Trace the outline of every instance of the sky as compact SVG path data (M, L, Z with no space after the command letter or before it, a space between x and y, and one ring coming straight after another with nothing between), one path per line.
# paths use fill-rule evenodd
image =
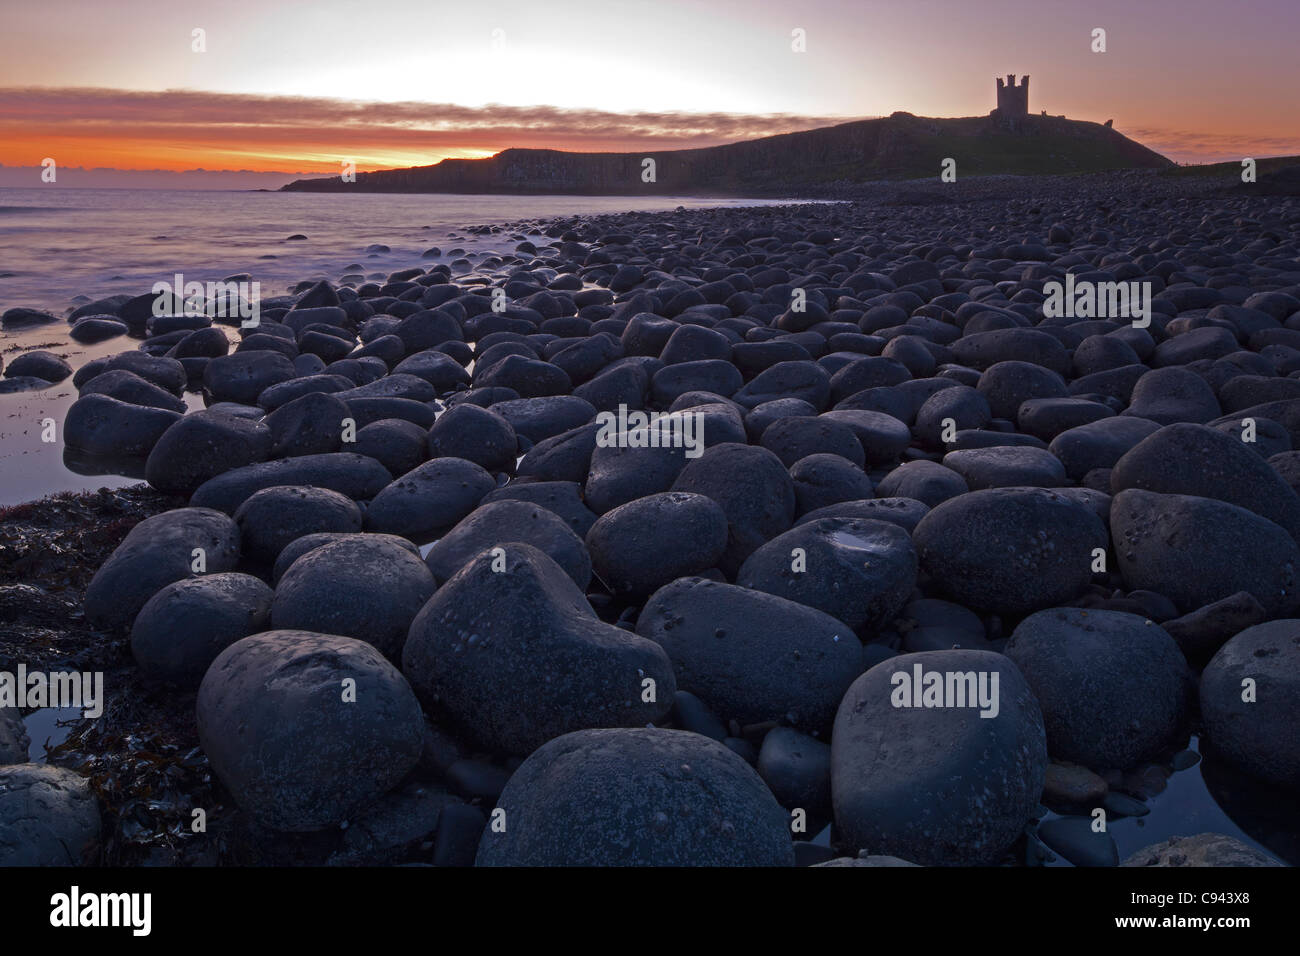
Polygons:
M69 182L113 178L105 170L133 170L131 185L164 185L237 171L241 184L277 185L300 174L337 175L349 161L360 171L487 156L511 146L611 152L703 146L903 111L928 116L981 116L994 106L994 76L1030 75L1030 111L1103 122L1179 162L1211 162L1300 153L1295 37L1300 36L1300 0L667 0L455 0L221 0L212 3L177 0L45 0L3 5L0 21L0 185L36 184L42 161L52 158ZM1106 52L1092 51L1097 28L1105 30Z

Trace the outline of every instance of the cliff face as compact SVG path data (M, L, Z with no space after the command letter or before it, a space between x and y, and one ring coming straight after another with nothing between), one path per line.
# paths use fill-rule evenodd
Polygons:
M1172 166L1170 161L1113 130L1094 123L1039 116L1018 119L1013 128L992 117L931 119L898 112L892 116L708 148L638 153L574 153L551 150L509 149L483 160L445 160L435 165L357 174L355 183L343 183L340 177L296 181L283 187L287 191L341 191L628 195L814 195L833 187L882 179L937 178L944 158L956 159L958 177L972 175L1092 172L1121 168ZM642 182L644 159L655 159L655 182Z

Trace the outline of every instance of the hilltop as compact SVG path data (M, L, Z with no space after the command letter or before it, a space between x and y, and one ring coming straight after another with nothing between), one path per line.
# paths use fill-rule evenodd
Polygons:
M507 149L489 158L476 160L448 159L434 165L357 174L355 183L345 183L338 177L299 180L282 187L283 191L327 191L623 195L641 193L665 195L832 195L841 188L878 180L938 178L943 159L956 159L958 177L1082 173L1131 168L1165 168L1173 165L1168 159L1102 124L1049 116L1018 117L1012 125L994 117L928 118L897 112L886 118L857 121L707 148L629 153L580 153L541 149ZM649 157L656 161L656 182L642 183L643 160Z

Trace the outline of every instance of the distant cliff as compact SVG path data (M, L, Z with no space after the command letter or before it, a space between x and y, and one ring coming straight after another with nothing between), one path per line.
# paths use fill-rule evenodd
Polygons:
M992 117L933 119L898 112L891 116L707 148L629 153L580 153L535 149L508 149L482 160L447 159L435 165L356 174L356 182L346 183L339 177L299 180L282 187L283 191L325 191L625 195L641 193L667 195L824 195L838 187L882 179L938 178L944 158L955 159L957 176L1091 172L1123 168L1161 168L1173 165L1168 159L1100 124L1045 116L1021 117L1011 126ZM644 159L655 159L655 182L642 182Z

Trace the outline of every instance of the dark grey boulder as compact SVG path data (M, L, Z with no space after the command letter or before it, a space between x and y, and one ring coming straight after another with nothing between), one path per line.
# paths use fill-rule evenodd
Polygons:
M0 327L6 330L23 329L55 323L59 321L57 317L51 314L40 310L22 307L15 307L5 310L0 317Z
M72 368L63 358L43 350L32 350L14 357L4 369L3 375L7 378L20 377L34 377L50 384L54 384L65 380L73 374Z
M1065 381L1057 372L1028 362L1018 361L1006 361L997 363L983 371L976 388L985 398L994 417L1014 421L1023 402L1033 399L1066 397L1069 393Z
M1169 367L1149 371L1139 379L1133 389L1129 406L1122 414L1151 420L1166 425L1180 422L1207 423L1223 414L1217 398L1209 384L1194 372L1182 367Z
M339 451L343 443L345 421L350 415L349 407L334 395L323 393L309 393L282 405L268 415L264 421L273 439L272 455L278 458L330 453ZM354 420L352 434L364 426Z
M269 622L273 592L263 581L250 575L237 573L215 573L173 582L156 593L142 608L133 625L131 635L132 654L142 673L151 678L171 682L186 688L197 688L209 665L225 648L246 636L265 630Z
M1063 604L1080 595L1089 586L1095 549L1108 547L1106 528L1091 510L1047 489L1006 488L970 492L936 506L922 519L912 534L921 566L936 586L956 602L971 608L1016 616Z
M297 832L327 829L355 817L396 785L417 763L422 750L424 722L418 702L401 673L370 644L352 638L298 631L274 630L244 638L224 650L208 670L199 689L196 708L199 739L217 777L256 823L274 830Z
M245 558L267 565L272 565L283 548L295 539L307 534L327 531L342 532L360 532L363 520L362 514L356 503L343 494L323 488L295 485L284 485L261 489L247 498L236 511L234 519L241 532L241 552Z
M87 315L77 320L69 331L69 335L73 340L83 344L93 344L127 334L129 329L126 324L110 316L91 316Z
M378 461L346 451L256 463L231 470L206 481L194 492L190 502L192 506L213 508L233 515L248 497L262 489L279 485L299 485L319 487L338 492L357 501L373 498L392 482L392 476Z
M657 424L654 429L642 428L617 433L613 428L597 434L584 484L584 497L592 511L599 515L636 499L670 490L688 462L685 447L664 446L662 442L667 426ZM656 440L657 447L649 444Z
M1187 423L1165 426L1136 445L1114 464L1111 474L1111 488L1114 493L1133 488L1162 493L1212 498L1245 508L1284 528L1294 538L1300 541L1300 498L1268 464L1239 440L1210 427Z
M24 762L0 767L0 867L80 867L92 863L101 833L100 810L89 780L66 768Z
M478 866L793 866L794 856L787 816L754 770L720 743L690 732L642 728L582 731L565 735L536 751L516 770L498 802L508 821L505 832L483 831L476 862Z
M842 694L861 671L861 644L847 624L811 607L769 594L696 577L680 578L657 591L646 604L637 621L637 633L662 645L672 663L679 687L699 697L723 719L751 723L780 721L807 732L822 733L829 727Z
M418 555L390 536L369 534L345 535L307 551L292 563L278 580L271 609L271 623L275 629L307 630L358 638L376 646L390 661L399 662L411 622L437 587L432 574Z
M448 311L432 309L425 309L405 317L396 328L395 334L402 344L407 353L418 353L449 341L462 341L465 337L463 331L455 316Z
M514 481L492 491L483 500L484 504L504 500L518 500L538 505L551 511L564 520L579 537L585 538L592 525L596 522L597 516L587 507L582 498L580 483L565 481Z
M182 360L189 358L214 358L227 355L230 343L225 333L220 328L209 327L196 330L186 335L167 352L168 356Z
M831 397L831 378L822 366L808 360L779 362L764 370L732 395L735 401L746 408L753 408L770 401L787 398L798 398L807 402L819 411L826 407Z
M1222 645L1238 633L1265 620L1267 613L1262 604L1250 593L1241 591L1175 618L1161 623L1164 628L1176 642L1191 665L1202 669Z
M839 706L832 737L831 778L837 840L846 849L893 855L925 865L992 865L1010 848L1034 814L1042 792L1048 759L1042 717L1032 691L1009 658L987 651L959 649L896 656L877 665L854 681ZM928 706L910 693L919 670L923 687L929 674L939 674L945 706ZM997 713L957 696L958 689L978 689L980 680L985 680L986 700L997 699ZM997 694L991 694L996 676Z
M160 408L183 414L189 409L183 399L130 371L119 369L102 373L86 381L80 388L80 395L101 394L132 404Z
M864 452L866 465L873 466L894 461L905 451L912 441L911 431L905 423L887 414L866 410L838 409L823 413L820 418L847 425L855 433Z
M341 540L364 537L377 539L395 544L416 557L421 557L419 547L408 539L397 535L376 533L334 532L318 532L296 538L282 549L273 566L272 582L277 584L286 571L301 557L315 549Z
M570 394L573 384L563 369L540 360L527 358L521 355L509 355L485 368L476 367L472 383L477 387L504 387L513 389L523 398Z
M906 601L916 583L917 556L908 533L893 523L855 518L826 518L790 529L751 553L737 575L737 585L763 591L818 609L849 625L861 634L872 634L888 624Z
M284 405L307 394L338 394L349 390L355 386L351 380L341 375L331 374L306 374L269 387L257 397L257 404L268 412L272 412Z
M722 507L728 522L728 543L719 567L729 575L734 575L746 558L764 542L790 528L795 514L796 502L793 481L779 458L767 449L733 443L726 443L708 448L701 457L688 463L672 485L672 490L701 494L711 498Z
M427 429L402 419L383 419L364 426L356 432L354 442L346 443L348 450L377 460L393 475L403 476L427 460Z
M517 399L493 404L491 411L508 421L516 434L536 443L579 427L593 420L596 415L596 408L587 400L571 395Z
M270 386L290 380L296 376L292 360L279 352L259 349L240 352L212 359L205 368L203 376L204 388L214 401L231 401L246 404L256 404L259 395Z
M86 618L95 627L118 629L130 626L147 601L168 584L200 574L234 571L240 557L240 529L229 516L209 508L191 507L171 510L145 519L132 529L95 574L86 590L84 602Z
M1184 613L1244 590L1255 596L1271 616L1288 615L1300 607L1300 548L1281 526L1237 506L1211 499L1181 495L1166 495L1130 488L1112 498L1110 525L1120 574L1128 588L1151 590L1168 598Z
M886 388L900 384L913 378L910 372L900 361L886 357L875 356L853 360L835 371L831 378L831 398L837 403L869 389Z
M542 506L519 500L502 500L480 506L460 522L431 547L426 558L427 565L440 583L449 579L486 550L521 542L532 546L558 564L580 589L585 590L591 580L592 562L584 543L558 515Z
M437 408L433 405L409 399L384 397L344 398L343 403L347 409L347 415L355 428L361 428L378 421L389 419L399 419L409 421L428 430L435 423Z
M639 409L643 407L649 381L646 371L635 366L626 365L607 369L573 389L573 395L587 401L598 411L617 412L619 406L625 406L629 409Z
M28 376L17 376L8 378L0 378L0 394L13 394L32 391L41 391L51 388L52 384L44 379Z
M1055 488L1067 484L1067 478L1063 464L1048 450L1027 446L996 446L952 451L943 456L942 466L960 474L972 491L992 488L1023 487Z
M406 357L393 368L393 373L413 375L429 382L434 388L439 396L470 384L470 374L450 355L431 349L417 352Z
M431 459L456 458L474 462L490 472L513 472L518 452L518 440L514 429L507 420L494 412L471 404L459 404L449 409L440 416L428 432L428 454Z
M647 595L677 578L698 573L715 566L726 549L728 533L726 515L720 505L706 496L684 492L666 492L640 498L606 512L592 526L584 538L595 574L616 593L631 596Z
M1177 644L1161 627L1137 615L1097 609L1055 608L1031 614L1016 627L1004 650L1028 682L1041 707L1049 751L1053 759L1083 765L1095 770L1127 769L1173 745L1188 719L1193 680Z
M776 420L763 431L761 446L774 452L788 469L799 460L813 454L824 453L839 455L860 468L865 465L865 454L854 430L845 423L819 416L814 418L786 417Z
M516 467L516 475L547 481L569 481L584 484L602 425L591 423L538 443L523 456Z
M183 416L177 411L136 405L101 394L88 394L76 400L69 408L64 421L63 440L68 448L93 456L108 457L145 457L166 431Z
M905 463L892 470L876 485L876 494L882 497L897 497L917 500L932 508L944 502L967 493L970 489L965 477L937 462L922 459Z
M496 487L493 477L478 464L449 456L428 461L390 483L375 495L366 512L366 530L402 535L413 540L424 540L444 533L471 513L487 493Z
M728 737L729 729L706 704L693 694L679 689L675 693L669 719L675 728L703 735L724 743Z
M1214 752L1252 775L1293 792L1300 792L1300 619L1275 620L1248 628L1229 640L1217 653L1203 672L1200 687L1200 705L1206 733Z
M81 367L73 376L73 385L79 388L92 378L105 372L119 370L129 371L154 384L176 395L180 395L187 385L187 376L184 368L178 360L164 357L155 357L139 351L127 351L110 357L92 360Z
M1110 469L1129 451L1143 440L1162 428L1158 423L1137 417L1117 416L1077 426L1062 432L1052 439L1049 449L1061 462L1069 478L1078 481L1090 471L1100 468Z
M796 513L800 515L841 502L868 499L874 495L874 487L869 477L857 465L837 455L823 453L810 455L797 461L789 470L795 488L797 508Z
M918 439L930 448L943 448L954 439L958 430L981 429L988 424L992 416L989 403L982 393L969 386L959 386L936 392L924 401L917 413L913 429Z
M1057 338L1041 330L1015 328L973 333L958 339L952 347L957 363L983 371L1003 361L1016 361L1037 365L1063 376L1070 373L1071 363L1069 353Z
M682 394L693 391L705 391L728 397L740 390L743 384L741 373L730 362L719 360L698 360L666 366L655 372L651 379L651 398L659 407L667 407Z
M1237 441L1242 442L1244 446L1254 454L1266 460L1277 455L1292 451L1293 443L1290 431L1280 423L1264 417L1256 417L1247 419L1226 420L1220 419L1211 423L1211 427Z
M1020 431L1049 442L1062 432L1081 425L1115 416L1115 410L1100 402L1075 397L1031 399L1021 404L1016 420Z
M931 509L922 502L915 499L898 497L890 497L856 501L845 501L823 507L802 515L794 522L797 526L828 517L857 518L886 521L898 525L910 534L922 518Z
M986 629L980 617L968 609L953 603L931 598L923 598L909 602L899 613L899 620L912 624L904 631L903 649L908 652L951 649L957 647L984 650L992 649L986 639Z
M484 550L437 590L412 623L403 653L403 671L423 698L491 750L524 755L551 739L574 730L606 726L638 726L663 718L671 706L675 685L670 662L658 644L599 621L582 592L560 566L531 545L511 541L502 545L503 555Z
M146 462L145 476L150 485L162 492L189 497L206 481L234 469L266 460L273 451L273 434L266 424L246 418L205 411L187 415L176 422L164 433L152 449Z
M354 400L398 399L424 404L434 402L437 397L436 389L427 381L415 375L394 372L389 374L382 360L375 357L362 357L348 360L364 364L373 363L378 377L337 394L340 399L346 402Z
M780 398L764 402L751 409L744 417L747 439L751 441L759 441L763 433L770 424L780 418L791 417L816 417L817 409L803 399L793 398Z
M790 810L803 809L811 818L829 818L831 811L831 749L828 744L788 727L775 727L764 736L758 759L757 770L780 804Z

